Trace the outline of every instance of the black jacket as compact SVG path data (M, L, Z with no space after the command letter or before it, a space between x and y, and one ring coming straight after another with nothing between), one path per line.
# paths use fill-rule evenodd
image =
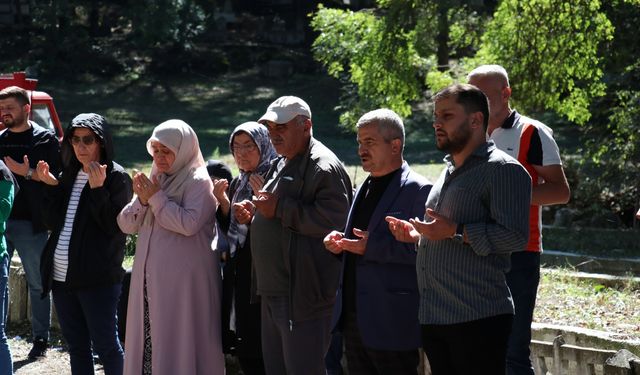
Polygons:
M74 220L68 251L68 266L66 280L66 286L71 289L80 289L112 285L122 281L124 274L122 267L126 236L119 228L116 219L120 211L132 198L132 185L130 177L122 167L111 160L113 153L110 137L106 131L106 123L89 124L85 122L80 125L72 123L65 135L62 147L64 168L57 186L46 185L43 208L43 218L45 223L52 231L44 250L41 261L41 272L43 283L43 296L50 290L53 280L53 257L60 233L63 227L72 188L80 165L65 158L65 148L71 147L68 140L73 128L80 127L91 128L101 141L102 152L101 164L107 165L107 177L102 187L91 189L88 182L82 191Z
M261 329L261 321L260 304L256 292L250 244L250 229L243 247L237 249L234 257L227 260L224 265L223 273L222 313L221 318L223 330L223 348L224 352L247 358L261 358L262 354L260 333ZM216 216L224 235L228 232L231 212L224 218L218 209ZM236 177L232 182L229 188L228 194L232 198L240 179ZM233 309L235 313L235 334L228 329Z
M33 121L29 121L32 128L21 134L13 133L7 129L0 132L0 157L8 156L21 163L24 154L28 156L30 167L35 169L38 161L43 160L47 162L52 173L57 175L60 171L60 144L54 132L40 126ZM15 194L14 205L10 219L23 220L25 213L30 219L34 232L40 233L49 229L44 225L41 215L41 210L44 185L34 180L26 180L22 175L15 175L17 189L19 185L20 192ZM17 139L23 140L28 139L27 143L17 143Z

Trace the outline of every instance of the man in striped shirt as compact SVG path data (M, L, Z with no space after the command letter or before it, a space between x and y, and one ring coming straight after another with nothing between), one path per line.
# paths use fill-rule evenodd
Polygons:
M540 276L540 255L542 251L541 232L542 225L541 214L542 205L566 203L571 195L563 169L558 147L554 139L552 130L540 122L521 115L509 105L511 90L507 73L503 67L498 65L483 65L469 73L469 83L477 87L486 94L490 103L490 113L487 134L495 143L496 147L518 160L532 176L532 196L529 217L529 241L522 251L514 252L511 257L511 268L507 275L507 282L513 297L515 308L515 315L507 351L507 375L534 375L534 371L530 358L531 326Z
M511 295L505 279L510 263L510 253L516 249L523 249L528 240L528 221L526 215L531 197L531 180L525 169L513 158L496 148L492 141L486 141L489 111L487 98L480 90L470 85L458 84L447 87L434 96L434 125L437 148L449 154L445 157L446 167L427 198L425 222L415 218L408 221L387 217L390 229L399 241L418 242L417 271L420 294L419 318L422 325L423 347L429 360L433 375L446 374L504 374L506 365L506 349L514 311Z

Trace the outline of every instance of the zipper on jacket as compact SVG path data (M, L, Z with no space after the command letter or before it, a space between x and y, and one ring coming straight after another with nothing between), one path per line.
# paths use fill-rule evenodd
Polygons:
M289 327L291 333L293 329L293 320L289 320Z

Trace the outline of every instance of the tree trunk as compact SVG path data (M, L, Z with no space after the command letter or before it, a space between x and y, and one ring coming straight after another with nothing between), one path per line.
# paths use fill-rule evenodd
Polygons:
M449 45L448 47L449 31L448 7L441 3L438 6L438 24L437 47L437 58L438 70L442 72L449 70Z

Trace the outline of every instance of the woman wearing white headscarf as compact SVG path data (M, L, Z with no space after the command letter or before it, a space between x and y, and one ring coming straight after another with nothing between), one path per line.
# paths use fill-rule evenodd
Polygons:
M221 277L218 256L211 249L214 232L216 201L212 193L212 187L194 130L181 120L169 120L157 126L147 144L147 150L154 157L150 178L139 172L133 177L133 188L136 196L122 211L118 217L118 224L125 233L138 233L129 298L125 347L125 375L155 374L224 374L224 362L221 343L220 312Z

